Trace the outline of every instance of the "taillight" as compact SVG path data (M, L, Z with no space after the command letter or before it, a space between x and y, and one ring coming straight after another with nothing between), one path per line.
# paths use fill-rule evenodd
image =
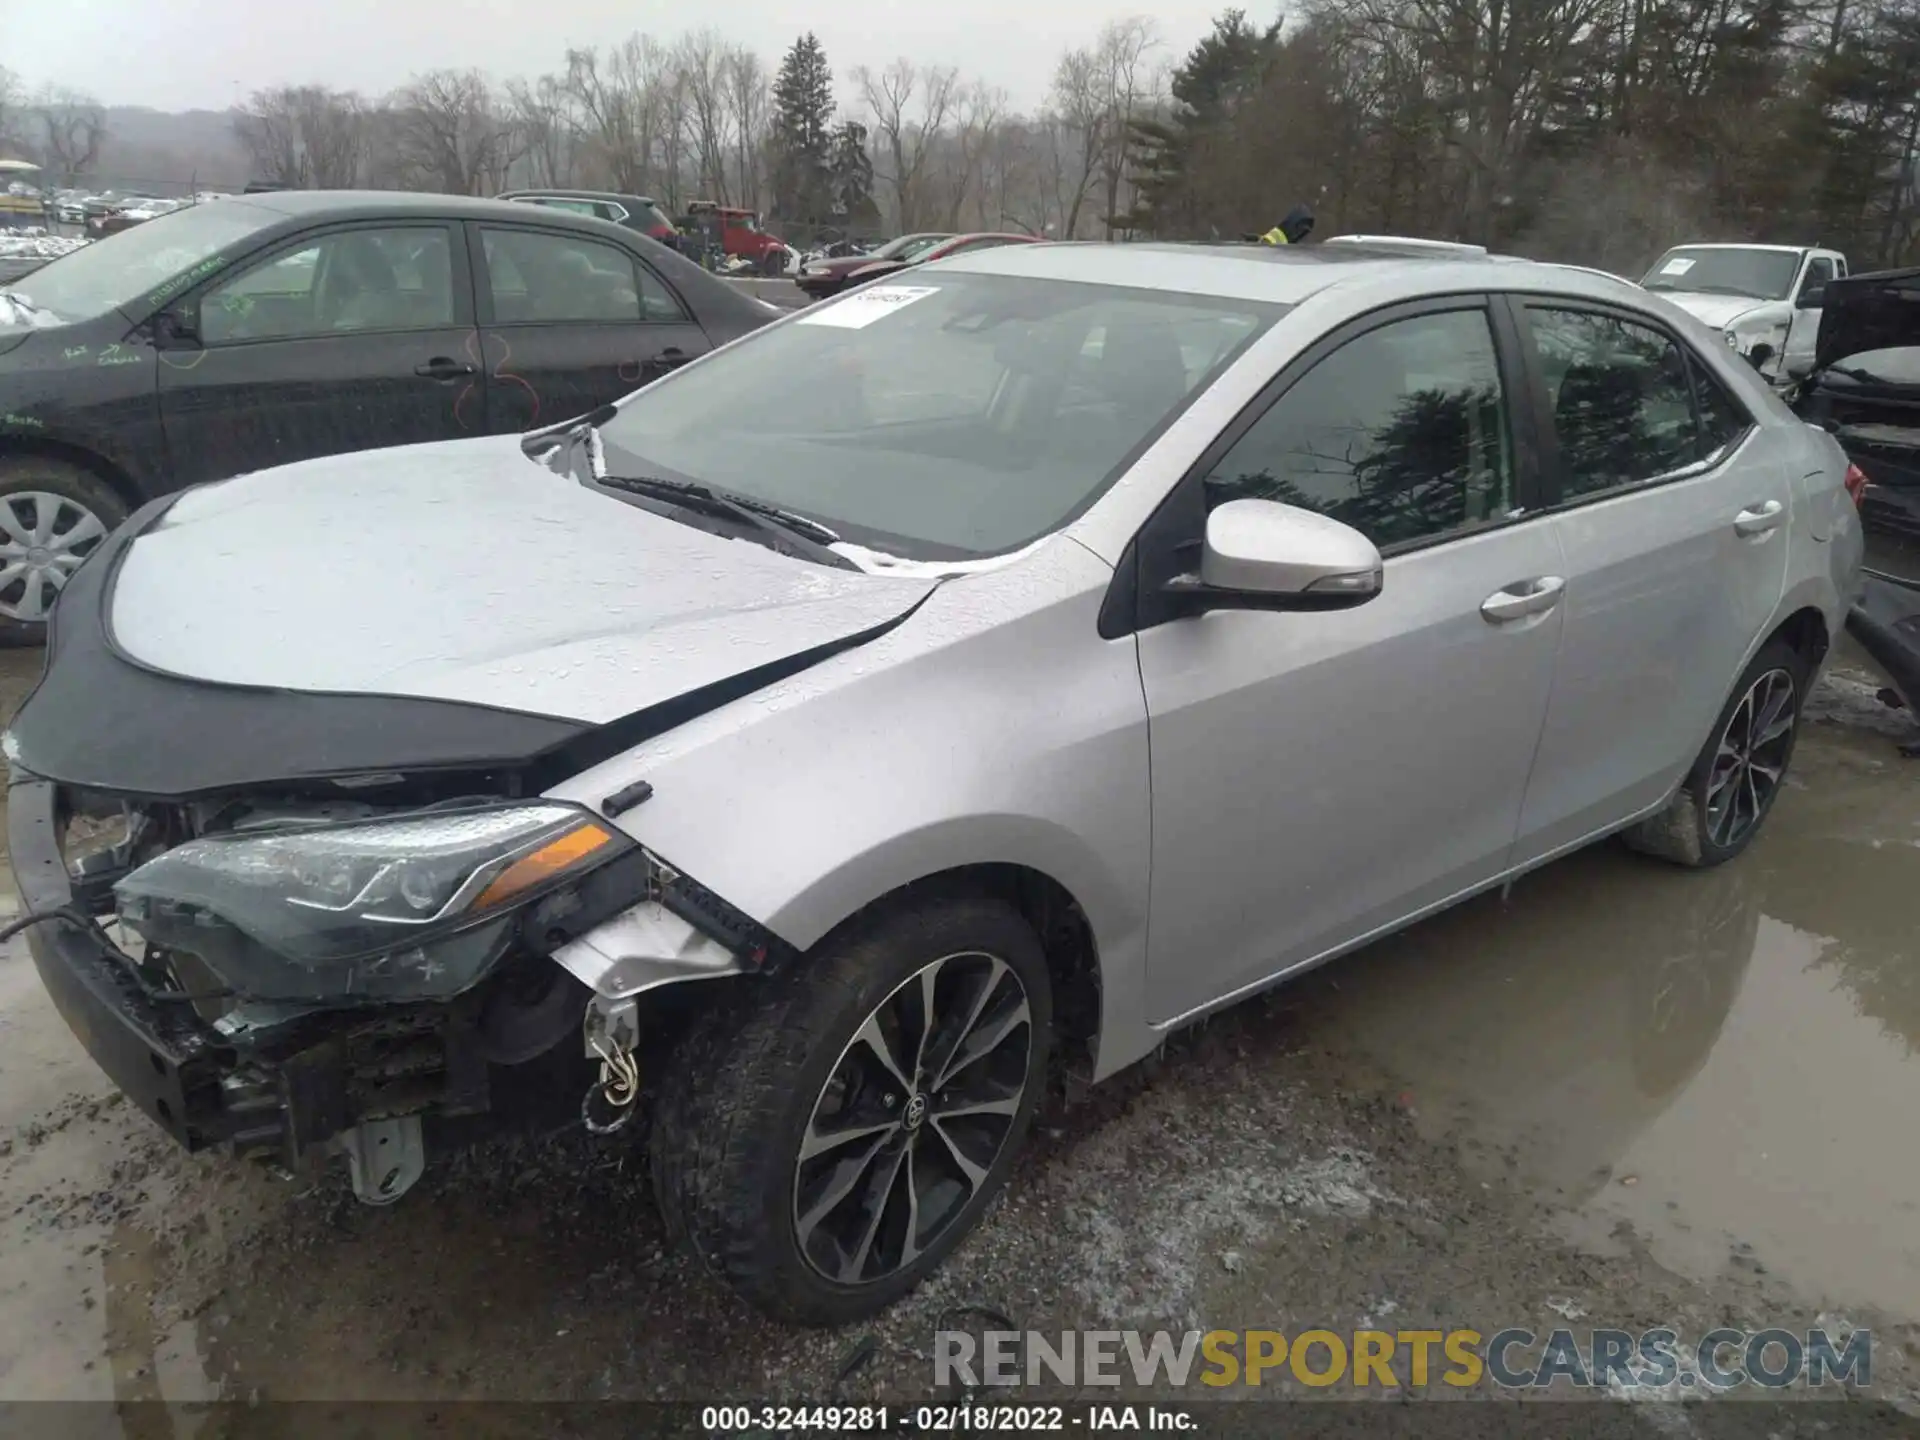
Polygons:
M1849 464L1845 474L1843 484L1852 501L1857 508L1861 505L1864 493L1869 483L1868 477L1857 465Z

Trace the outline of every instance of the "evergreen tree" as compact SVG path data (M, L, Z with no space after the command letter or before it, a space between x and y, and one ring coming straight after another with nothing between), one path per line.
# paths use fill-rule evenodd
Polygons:
M774 109L771 138L773 194L778 215L788 221L817 226L833 211L831 128L834 105L831 68L819 40L810 32L796 40L782 62L773 87Z

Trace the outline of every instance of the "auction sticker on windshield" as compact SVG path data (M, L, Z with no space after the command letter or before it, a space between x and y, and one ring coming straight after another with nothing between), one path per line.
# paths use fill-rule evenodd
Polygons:
M938 293L940 287L920 286L880 286L857 291L831 304L802 315L795 323L821 325L855 329L862 328L917 301Z
M1693 267L1696 261L1692 258L1678 257L1669 260L1661 269L1661 274L1684 275Z

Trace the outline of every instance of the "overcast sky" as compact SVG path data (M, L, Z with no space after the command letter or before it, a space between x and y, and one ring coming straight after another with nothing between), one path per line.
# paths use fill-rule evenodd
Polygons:
M267 0L0 0L0 61L34 87L48 83L75 86L110 103L223 110L254 89L284 83L319 83L376 94L390 89L418 70L478 67L500 78L560 68L567 47L613 43L637 29L664 40L707 23L757 50L771 67L797 34L812 28L836 70L836 95L844 107L857 99L845 73L859 63L879 67L899 56L959 66L966 76L1003 86L1019 107L1044 99L1056 57L1067 46L1088 43L1107 19L1133 10L1154 15L1169 59L1184 54L1228 0L952 0L724 0L710 5L639 0Z

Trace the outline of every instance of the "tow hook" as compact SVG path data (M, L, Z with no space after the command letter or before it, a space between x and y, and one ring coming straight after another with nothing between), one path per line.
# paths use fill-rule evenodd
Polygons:
M420 1179L424 1169L425 1154L421 1117L416 1114L393 1119L367 1120L337 1136L335 1146L347 1156L354 1195L363 1203L379 1206L393 1204Z
M600 1058L599 1077L582 1098L582 1123L591 1134L610 1135L622 1129L634 1119L639 1089L639 1073L634 1051L638 1037L635 1001L631 998L616 1000L595 996L586 1009L583 1024L587 1052Z

